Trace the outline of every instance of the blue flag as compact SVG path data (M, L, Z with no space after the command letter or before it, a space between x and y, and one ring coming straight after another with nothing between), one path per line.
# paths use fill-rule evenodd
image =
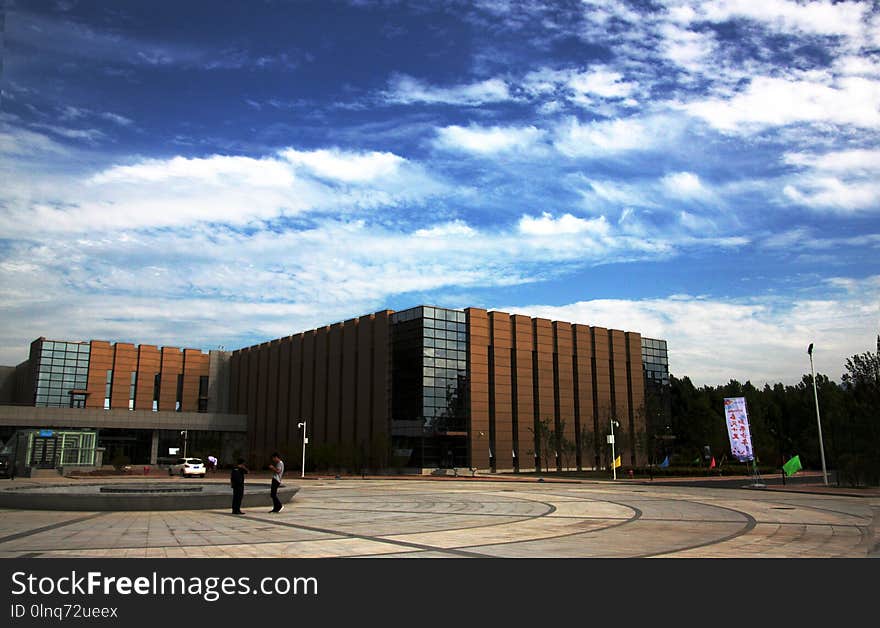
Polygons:
M661 462L658 466L658 467L663 468L669 467L669 458L670 457L666 456L663 462Z

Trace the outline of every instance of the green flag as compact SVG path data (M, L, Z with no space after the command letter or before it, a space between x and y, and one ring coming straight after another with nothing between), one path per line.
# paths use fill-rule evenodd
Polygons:
M783 465L783 469L786 475L786 476L790 477L803 468L800 461L799 455L795 455Z

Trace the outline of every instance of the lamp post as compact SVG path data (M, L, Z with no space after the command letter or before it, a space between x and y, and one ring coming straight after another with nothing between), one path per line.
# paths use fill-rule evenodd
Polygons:
M611 463L613 474L613 479L616 480L616 465L615 448L615 444L614 427L619 426L619 422L611 418L610 423L611 429L611 433L609 439L611 446L611 456L612 460Z
M302 459L302 472L301 477L304 478L305 476L305 457L306 445L308 441L307 437L306 428L306 421L298 422L298 427L303 429Z
M820 452L824 484L828 486L828 479L825 460L823 439L819 408L817 388L813 360L813 343L809 343L808 352L810 358L811 370L814 392L814 396L816 411Z
M187 456L187 430L183 430L179 433L183 436L184 440L184 444L183 451L184 449L183 457L186 458Z

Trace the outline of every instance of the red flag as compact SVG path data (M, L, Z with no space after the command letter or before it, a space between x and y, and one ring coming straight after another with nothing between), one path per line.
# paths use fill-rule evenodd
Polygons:
M711 460L709 467L711 469L715 468L716 466L716 462L714 457L712 457Z

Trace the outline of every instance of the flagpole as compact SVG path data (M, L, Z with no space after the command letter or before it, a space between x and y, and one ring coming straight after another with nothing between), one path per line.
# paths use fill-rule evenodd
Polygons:
M613 472L613 480L616 480L616 464L615 449L614 426L615 422L613 418L610 420L611 430L611 446L612 454L611 456L612 460L611 464Z
M813 362L812 352L813 350L813 343L811 343L808 348L808 352L810 359L812 380L813 384L815 405L816 411L820 452L824 484L828 486L828 481L825 458L821 423L818 399L817 387Z

